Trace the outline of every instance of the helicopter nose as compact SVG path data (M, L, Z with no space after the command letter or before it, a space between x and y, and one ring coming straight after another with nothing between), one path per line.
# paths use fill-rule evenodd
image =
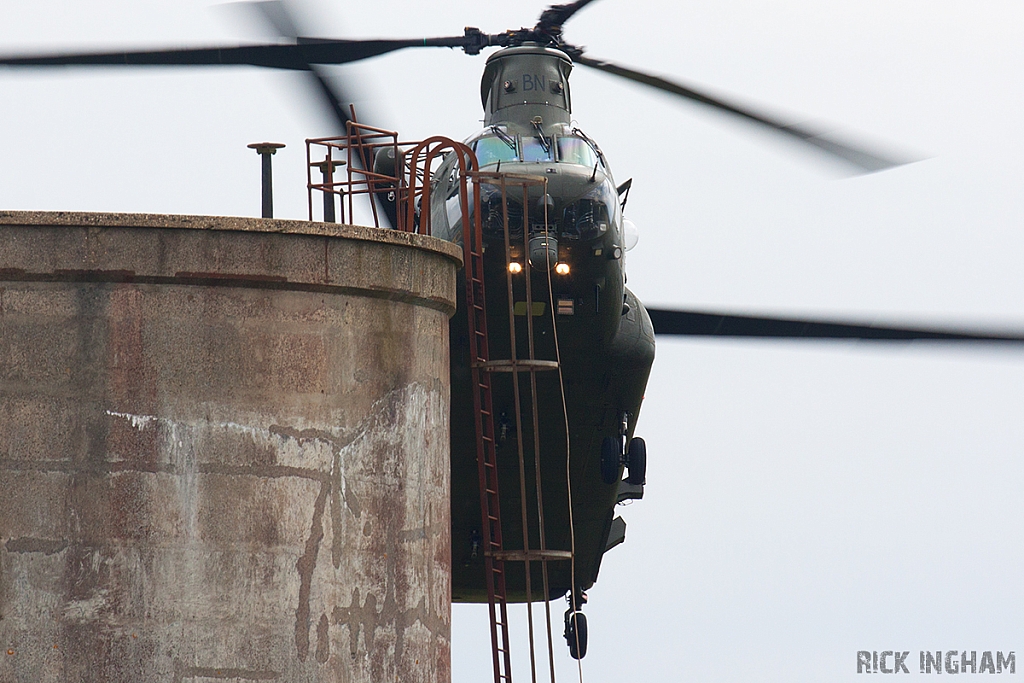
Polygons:
M542 270L549 270L554 267L558 260L558 243L556 238L550 235L539 235L531 238L529 242L529 256L531 267Z

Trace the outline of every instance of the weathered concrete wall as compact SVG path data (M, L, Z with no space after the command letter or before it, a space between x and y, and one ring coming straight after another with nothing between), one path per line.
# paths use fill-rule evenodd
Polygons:
M447 681L449 677L450 582L447 319L454 307L458 249L446 243L387 231L297 222L191 217L0 212L0 648L0 681L264 681Z

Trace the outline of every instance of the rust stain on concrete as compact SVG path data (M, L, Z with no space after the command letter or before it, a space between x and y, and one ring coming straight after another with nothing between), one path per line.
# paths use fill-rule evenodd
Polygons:
M184 667L176 666L173 683L183 683L185 679L202 678L243 680L253 681L276 680L280 677L280 673L268 670L254 670L226 667Z
M19 553L41 553L45 555L50 555L61 552L67 548L68 544L67 539L54 540L25 537L20 538L14 538L7 541L4 546L8 552Z

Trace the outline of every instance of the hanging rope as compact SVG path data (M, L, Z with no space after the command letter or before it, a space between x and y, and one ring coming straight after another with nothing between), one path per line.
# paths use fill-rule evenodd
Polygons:
M551 275L550 253L548 250L547 257L548 262L547 275L553 336L559 383L559 388L564 418L566 441L566 476L567 498L570 532L571 567L570 596L570 606L574 613L577 609L575 589L575 535L573 513L570 461L570 441L568 413L558 338L556 314ZM583 683L582 659L577 659L577 666L579 683ZM547 237L548 218L547 213L548 207L544 202L545 222L545 237ZM578 631L574 630L576 641L577 653L580 652ZM548 609L548 633L550 649L550 609ZM554 674L554 666L552 660L552 683Z

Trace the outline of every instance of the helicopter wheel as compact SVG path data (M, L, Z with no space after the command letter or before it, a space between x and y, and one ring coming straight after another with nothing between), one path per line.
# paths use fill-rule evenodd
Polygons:
M636 437L630 440L627 456L628 474L626 481L632 485L640 485L645 483L646 469L646 447L645 442L641 437Z
M570 608L565 615L565 627L564 636L569 647L570 655L573 659L580 660L586 655L587 649L587 639L588 633L586 615L580 611L572 611Z
M601 457L601 472L602 480L607 484L614 484L619 477L619 469L621 460L619 440L613 437L605 437L602 442Z

